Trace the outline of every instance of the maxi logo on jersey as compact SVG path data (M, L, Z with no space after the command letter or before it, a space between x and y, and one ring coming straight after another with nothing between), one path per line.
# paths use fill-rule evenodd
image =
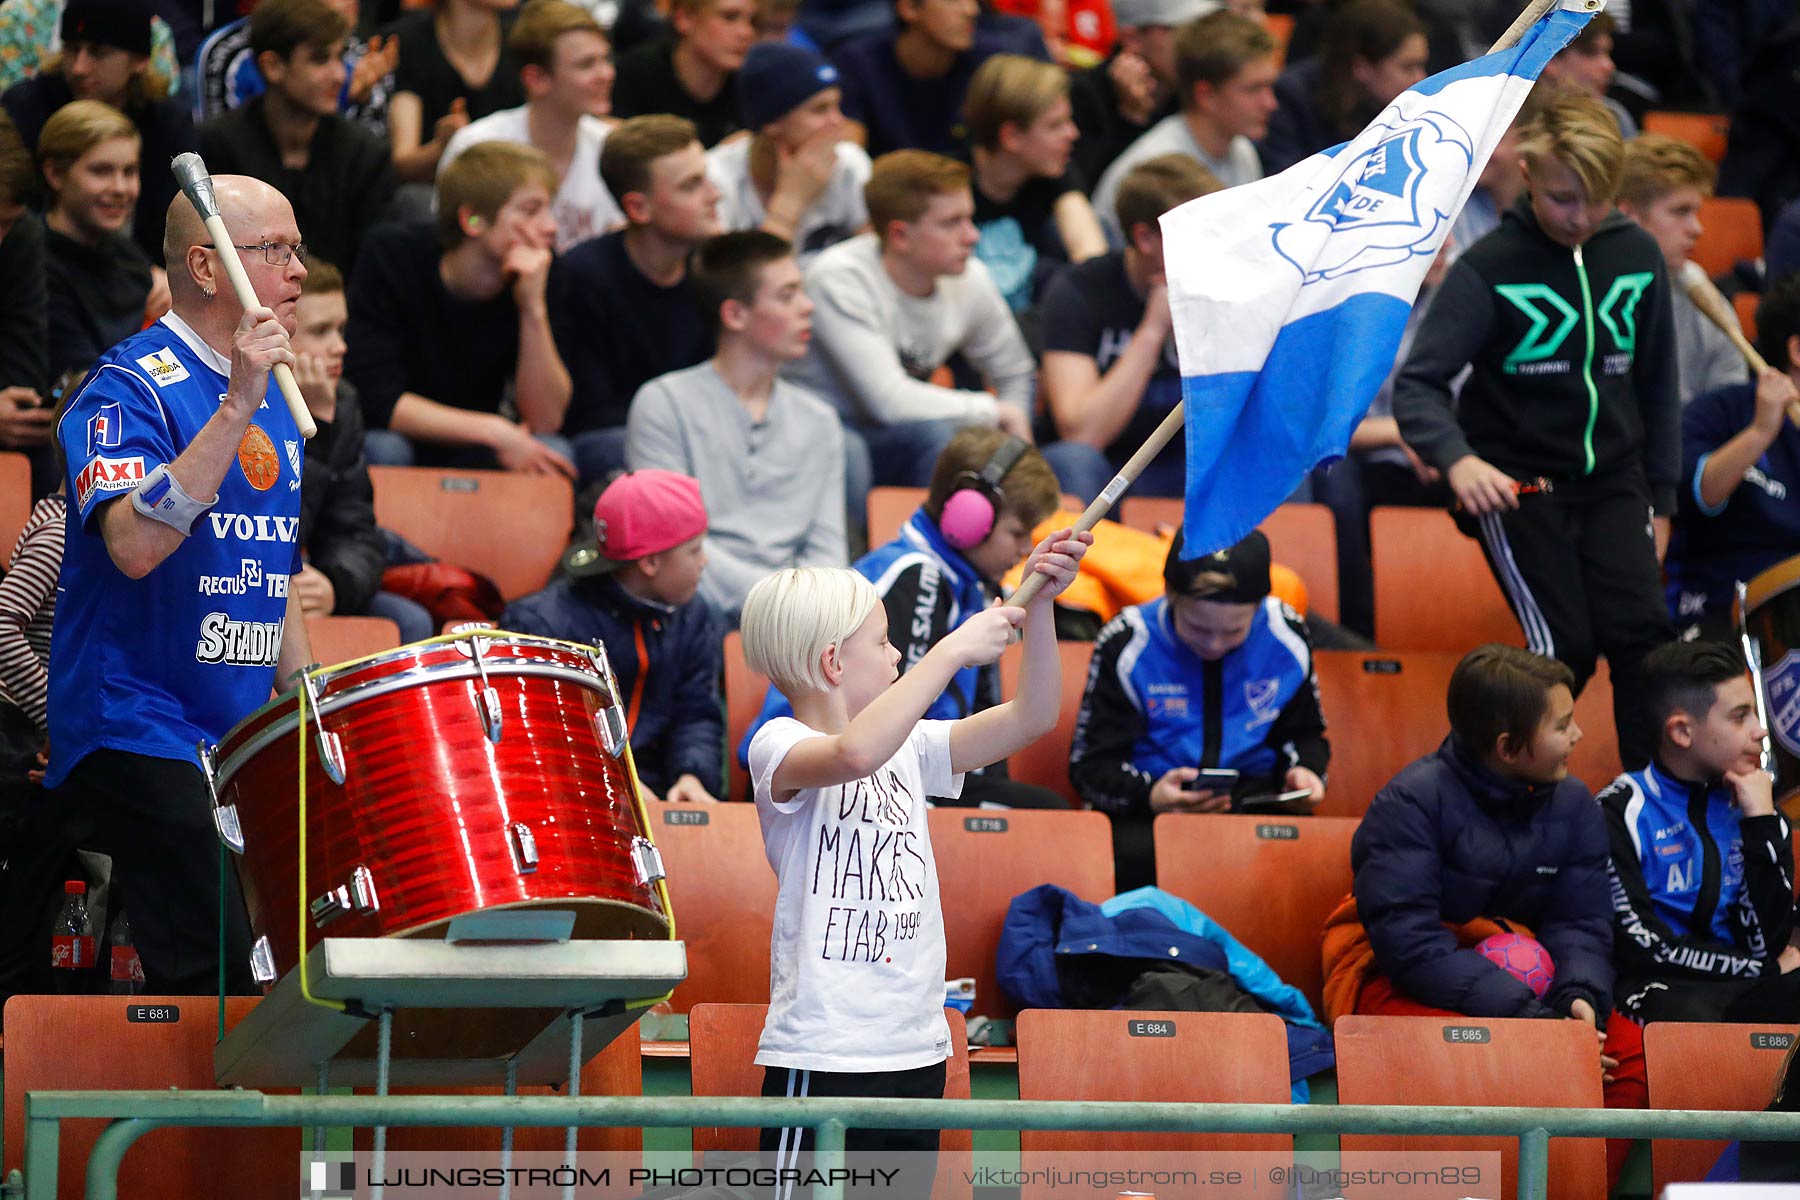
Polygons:
M211 612L202 619L195 658L202 663L264 667L273 666L277 663L282 627L282 622L257 622L234 620L227 613Z
M131 491L146 476L142 456L116 459L100 456L93 459L79 472L74 481L77 505L83 509L92 495L97 492Z

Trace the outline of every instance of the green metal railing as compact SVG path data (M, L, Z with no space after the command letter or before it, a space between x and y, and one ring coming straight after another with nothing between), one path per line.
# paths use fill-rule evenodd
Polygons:
M162 1127L452 1126L549 1127L811 1127L816 1135L815 1167L822 1173L843 1167L845 1129L900 1128L1314 1134L1505 1136L1519 1139L1518 1192L1519 1200L1544 1200L1547 1187L1550 1137L1800 1140L1800 1113L1499 1107L1332 1106L991 1100L773 1099L738 1097L572 1097L296 1096L244 1091L39 1091L26 1094L25 1200L55 1200L61 1120L111 1119L92 1150L86 1173L87 1200L117 1200L117 1174L125 1152L143 1134ZM817 1189L820 1200L837 1200L837 1187Z

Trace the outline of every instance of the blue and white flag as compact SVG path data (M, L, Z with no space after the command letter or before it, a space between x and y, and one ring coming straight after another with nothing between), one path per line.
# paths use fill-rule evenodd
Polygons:
M1600 5L1592 0L1563 0L1510 47L1429 78L1399 96L1356 138L1298 163L1279 175L1196 199L1162 216L1164 259L1185 400L1187 471L1184 545L1193 556L1233 544L1281 504L1316 464L1341 457L1395 359L1412 302L1482 169L1548 60L1579 33Z

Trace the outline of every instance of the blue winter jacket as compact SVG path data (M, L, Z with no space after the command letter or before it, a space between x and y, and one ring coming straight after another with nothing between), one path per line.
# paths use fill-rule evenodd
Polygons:
M1542 1017L1567 1015L1573 999L1587 999L1602 1018L1611 1011L1614 980L1607 835L1600 808L1584 785L1571 777L1550 785L1529 785L1503 777L1474 760L1452 736L1436 751L1408 765L1378 793L1352 840L1353 892L1379 968L1400 992L1420 1003L1477 1017ZM1450 927L1478 917L1516 921L1530 928L1555 963L1555 979L1540 1003L1530 987L1476 951L1461 947Z
M1086 955L1176 963L1228 973L1239 987L1287 1024L1293 1101L1302 1104L1310 1098L1306 1078L1334 1065L1331 1037L1318 1021L1305 997L1224 929L1191 904L1157 888L1143 887L1096 905L1048 883L1015 897L1008 910L997 953L997 977L1001 988L1023 1008L1067 1008L1058 974L1058 958Z

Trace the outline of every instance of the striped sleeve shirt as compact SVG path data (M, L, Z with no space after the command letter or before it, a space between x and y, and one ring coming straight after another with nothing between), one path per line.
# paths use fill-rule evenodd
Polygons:
M60 493L39 500L29 516L0 585L0 691L28 715L41 732L47 729L47 672L57 586L65 539L65 500Z

